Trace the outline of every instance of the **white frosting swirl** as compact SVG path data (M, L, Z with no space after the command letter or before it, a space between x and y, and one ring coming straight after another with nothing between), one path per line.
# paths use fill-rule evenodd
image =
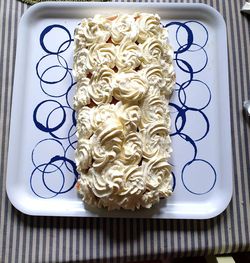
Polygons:
M135 22L135 21L134 17L129 15L123 14L119 15L117 15L117 18L112 21L111 30L111 34L112 42L116 44L118 44L124 39L133 41L137 41L136 40L138 36L138 28Z
M105 119L105 123L104 123L97 129L95 133L95 137L92 138L93 144L93 167L100 169L102 169L109 161L113 161L121 151L122 144L124 136L123 129L122 125L116 117L113 118Z
M101 43L105 42L109 39L110 35L110 30L109 32L110 25L110 21L101 16L96 16L92 19L90 18L86 18L82 20L82 21L75 30L75 35L74 39L75 43L75 47L79 49L91 46L94 43Z
M146 80L142 77L136 72L134 71L135 72L121 73L116 75L113 85L113 95L116 99L126 103L127 102L136 102L142 99L147 91L148 87Z
M90 172L93 178L92 185L93 183L92 187L94 191L94 193L97 197L102 198L100 201L101 202L103 198L107 197L111 197L112 195L117 193L120 192L123 187L124 173L124 166L120 164L111 164L113 165L108 165L100 172L95 171L97 170L91 169ZM107 202L107 198L105 202Z
M162 60L165 54L164 53L164 47L163 42L159 40L152 37L150 37L142 44L141 45L141 49L144 55L142 60L145 65L153 63L153 61L156 62Z
M95 194L94 193L91 186L92 178L92 176L88 170L88 173L81 173L80 172L81 176L78 180L76 187L79 193L82 197L82 200L87 204L91 206L101 207L98 202L99 201Z
M79 139L81 138L88 139L93 134L93 130L92 126L90 122L93 111L91 108L87 107L83 107L78 111L77 126L77 132L76 134Z
M94 141L92 150L93 162L92 166L95 168L100 170L101 168L105 167L105 166L109 161L114 159L116 155L117 154L111 153L106 151L105 148L100 145L100 142L98 142L96 136L93 137L93 141Z
M77 111L84 106L85 106L90 103L90 97L88 92L89 82L89 78L82 78L77 82L77 86L76 93L73 99L73 105L75 110Z
M146 175L147 173L146 182L146 186L149 191L159 189L161 189L159 195L161 197L165 197L171 194L171 177L172 179L171 171L171 167L168 163L166 158L152 158L149 162L145 164L144 169Z
M168 66L169 67L173 67L174 49L173 51L172 45L171 47L168 43L164 42L163 43L164 52L163 55L163 61L161 62L165 62ZM170 70L173 71L174 73L174 70Z
M167 36L167 31L161 26L160 22L160 18L158 15L143 13L142 14L138 14L138 18L136 20L139 30L138 39L136 40L140 43L143 43L147 38L152 37L160 37L166 40Z
M165 83L165 87L160 86L161 88L161 93L167 97L170 97L172 93L173 89L174 84L175 86L176 79L176 75L174 71L173 63L167 63L163 61L162 61L161 65L162 65L164 75Z
M94 172L93 171L92 177L93 179L91 183L92 184L91 187L92 188L95 195L96 196L99 198L102 198L107 197L111 195L113 190L102 175L98 173Z
M116 65L119 70L124 71L128 71L132 69L134 69L140 66L142 58L142 55L140 49L138 45L131 41L124 41L126 40L122 41L119 47L117 52Z
M100 127L102 127L105 122L110 120L111 118L111 121L116 118L117 118L116 113L116 109L115 105L107 104L102 104L104 105L99 105L93 109L93 112L92 117L90 120L92 126L94 130L96 130Z
M170 157L171 148L170 147L171 139L170 141L169 131L164 121L160 121L152 123L151 123L145 128L141 130L142 136L143 153L143 157L147 160L149 160L154 157L158 157L162 156L168 158Z
M98 104L109 103L112 101L112 84L111 86L112 79L114 72L113 70L105 66L94 72L94 73L91 79L90 84L88 87L88 93L95 104L100 105Z
M116 46L111 43L102 43L94 45L89 49L89 50L86 61L86 65L88 70L93 71L98 68L103 66L107 66L111 68L113 68L115 65L116 53Z
M140 125L143 129L144 128L150 123L152 123L156 121L165 121L166 125L166 127L169 131L170 127L170 118L166 100L163 96L158 96L154 95L150 96L148 95L143 101L141 105L141 113L142 111Z
M157 64L153 64L153 65L148 66L143 69L143 74L146 78L148 81L149 88L153 95L160 94L169 97L172 93L173 84L175 83L175 75L172 66L169 70L168 71L167 66L167 64L165 69L161 65ZM167 73L165 70L166 69L167 69Z
M76 164L78 168L78 172L82 172L91 167L92 161L92 146L90 140L84 139L79 139L77 145L78 151L76 151L75 160L76 160Z
M84 48L83 48L78 51L74 53L74 56L73 61L74 59L73 68L73 74L77 81L81 80L82 78L86 77L87 73L86 61L88 53L88 50Z
M118 103L119 108L118 109L118 113L121 121L124 127L124 130L128 133L131 131L136 131L136 130L139 125L140 121L141 111L140 107L136 105L125 104L119 105Z
M142 168L138 166L134 165L130 165L126 167L124 171L125 176L124 177L125 181L123 191L119 194L122 195L138 195L142 194L145 189L145 177L143 174Z
M124 141L120 158L121 158L121 161L126 164L130 164L137 165L141 161L142 155L142 142L140 137L138 133L134 132L130 132L132 133L127 134Z

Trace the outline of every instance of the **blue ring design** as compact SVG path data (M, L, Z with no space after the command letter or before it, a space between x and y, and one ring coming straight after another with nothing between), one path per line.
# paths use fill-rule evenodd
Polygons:
M189 86L189 84L191 84L191 82L199 82L203 84L207 89L209 93L209 95L207 103L203 107L197 108L200 112L201 111L207 107L210 103L211 99L211 91L209 87L208 88L207 84L200 80L196 79L192 79L192 81L190 82L189 81L183 82L181 85L177 84L181 87L177 90L178 92L178 97L179 101L183 107L185 107L189 108L190 107L186 105L186 93L185 89ZM181 95L183 92L184 100L183 102L183 99L181 97ZM187 84L188 83L188 86Z
M55 52L51 51L48 49L46 47L44 43L44 39L45 35L49 33L52 29L57 28L59 28L63 30L68 34L69 40L72 40L71 35L69 31L66 27L63 26L58 24L54 24L54 25L47 26L42 32L40 36L40 44L42 48L46 53L51 54L59 54L65 52L70 46L70 41L68 45L65 49ZM61 47L60 45L59 49Z
M195 159L185 164L182 170L181 175L182 182L187 191L193 194L198 195L203 195L209 193L214 187L216 183L217 179L217 175L216 171L212 165L207 161L202 159ZM201 192L199 193L191 190L187 185L185 182L184 177L185 169L193 163L196 161L200 161L206 163L212 170L214 175L214 179L212 184L207 191Z
M186 113L189 112L199 112L204 119L206 124L206 127L205 132L200 138L196 139L193 140L196 141L196 142L201 140L204 138L205 138L209 131L209 121L207 117L203 111L195 108L190 108L184 107L186 108L181 108L176 105L174 106L179 109L178 112L177 116L174 123L175 124L175 128L176 132L171 135L173 135L180 134L178 135L183 134L182 131L185 127L186 121L187 121L186 117ZM180 128L177 127L178 123L177 125L179 119L181 119L182 120ZM169 105L173 106L174 104L172 103Z
M198 73L204 70L207 65L208 61L208 58L207 53L204 48L203 48L197 44L193 43L191 46L193 45L201 47L200 48L200 49L196 51L202 50L204 52L205 56L205 62L203 66L203 68L202 66L199 70L193 71L193 68L192 71L193 74ZM182 54L179 52L177 52L175 56L175 59L178 66L181 70L187 73L191 73L187 71L180 66L179 61L182 61L183 63L184 60L178 58L179 54ZM181 46L180 49L182 48ZM185 62L187 63L186 60Z
M32 151L31 156L32 162L35 168L31 174L30 181L31 190L39 197L43 198L52 198L60 194L63 194L73 189L78 177L78 175L74 161L66 155L69 148L76 149L74 148L75 134L76 119L73 107L70 105L68 95L70 90L75 84L71 71L73 70L68 64L67 60L64 56L65 52L70 48L73 41L70 31L66 27L56 24L47 26L40 34L40 46L45 53L38 61L35 68L37 76L40 81L40 86L41 90L47 97L47 99L40 101L35 107L33 113L33 120L36 128L49 136L48 138L44 139L37 143ZM40 164L36 163L35 158L35 150L38 145L45 141L50 141L56 142L62 146L62 155L54 155L48 162ZM57 28L59 28L65 32L67 37L62 43L59 43L57 51L53 51L50 47L46 46L44 42L45 37L51 30ZM37 192L33 184L34 176L38 171L40 174L42 183L41 187L53 195L49 197L45 194L44 196ZM48 173L51 179L51 176L58 171L61 176L62 181L57 189L52 189L48 184L47 179ZM46 103L52 103L52 108L50 112L46 112L45 121L38 120L38 113L42 106L46 105ZM51 70L58 70L64 70L63 75L58 79L44 79L45 74ZM69 122L71 127L65 137L60 137L55 133L67 122ZM50 128L49 120L53 113L59 110L62 112L59 120L57 115L58 123L54 126ZM43 60L51 57L52 56L56 56L56 61L54 65L51 65L41 71L41 67ZM62 90L61 86L65 86L65 82L61 85L54 85L60 83L68 76L70 77L68 85L65 90ZM73 180L69 187L65 185L66 177L73 175ZM53 95L48 89L50 86L45 87L44 84L51 85L51 89L53 89ZM48 167L53 167L53 169L48 172ZM44 114L41 109L40 117ZM67 169L67 173L63 173L65 168ZM70 114L65 111L70 109ZM52 98L58 98L58 100L50 99ZM69 143L68 146L64 143ZM66 101L66 104L62 101Z
M35 124L38 129L44 132L50 133L50 134L62 127L66 119L66 113L64 108L58 101L52 100L47 100L40 102L36 107L33 113L33 120ZM49 128L48 125L48 119L51 113L49 115L46 122L46 126L45 126L40 122L37 119L37 113L39 109L39 107L45 103L47 102L53 102L59 105L59 109L60 107L63 111L63 117L60 123L54 127L53 128Z
M176 178L174 172L171 172L172 176L172 192L174 192L176 185Z
M31 174L30 181L30 186L33 193L37 196L44 199L48 199L52 198L56 196L60 193L64 186L65 180L64 174L59 166L58 166L54 164L50 164L55 167L56 167L56 170L54 171L59 171L61 173L63 181L62 180L62 184L58 192L56 193L52 193L54 194L50 197L46 197L39 194L37 192L34 188L33 183L32 184L34 174L36 170L42 171L40 169L40 167L44 166L48 167L46 165L48 164L42 164L40 165L35 167L35 168ZM42 178L43 182L44 180L43 174L45 173L45 167L42 172Z
M205 26L201 23L197 21L196 21L191 20L184 23L186 25L189 23L195 23L200 25L205 30L206 34L206 38L204 42L203 46L200 47L202 48L195 50L191 50L190 47L188 51L190 52L194 52L200 50L200 49L205 47L208 41L208 32ZM181 45L179 41L178 34L181 27L182 26L179 26L176 32L176 40L179 45L180 47Z
M45 81L41 79L40 82L40 86L45 95L55 98L57 98L62 97L66 95L67 92L68 94L69 88L68 88L65 93L63 90L62 94L60 91L59 95L55 95L51 94L47 91L45 89L43 86L43 83L47 84L49 84L45 82ZM70 78L70 85L74 84L73 83L73 79L72 75L70 71L68 71L65 76L65 77L60 80L55 82L56 83L48 83L51 84L57 84L64 80L69 74ZM46 71L44 71L41 76L41 78L42 78L45 72ZM54 88L52 85L52 89ZM48 70L47 68L46 72Z
M75 163L71 160L63 156L61 156L55 155L50 161L50 162L45 165L45 169L46 169L48 165L53 165L53 163L57 161L61 161L61 160L66 163L66 162L70 164L72 166L74 175L74 180L72 185L67 189L63 191L62 190L64 186L64 183L63 184L62 188L58 191L55 191L48 187L45 179L44 176L45 173L42 174L42 179L45 187L51 192L55 194L63 194L71 190L74 186L77 181L78 175L77 170L76 172L76 167ZM63 176L63 182L66 182L65 181L65 176L62 172Z
M51 56L51 54L46 54L48 55L43 56L38 62L36 66L36 73L41 82L43 82L47 84L55 84L64 80L68 73L68 65L66 61L62 56L57 54L57 60L59 56L62 60L65 62L65 66L59 65L55 65L51 66L44 70L42 74L40 76L39 71L39 67L41 62L46 58ZM53 68L61 68L65 69L65 73L62 78L58 80L48 81L43 79L44 74L49 70ZM61 64L60 61L59 63Z
M69 139L69 132L68 135L64 137L60 137L53 133L57 130L63 126L61 126L59 127L55 130L49 130L47 131L53 138L62 140L67 139ZM49 123L48 125L49 119L50 117L53 112L62 107L59 107L61 106L54 108L48 115L48 116L46 120L46 127L49 127ZM72 120L73 126L77 126L73 124L76 123L74 113L74 111L72 111ZM73 110L70 107L66 106L62 106L63 109L65 113L65 117L66 115L67 116L66 112L65 111L65 109L68 109ZM65 118L65 121L64 118L62 119L64 120L63 124L65 123L66 117ZM71 134L70 137L74 136L75 132L74 134ZM71 128L69 131L70 132Z
M182 166L181 173L182 182L186 190L193 194L205 194L212 190L216 182L216 179L211 187L203 193L196 193L188 188L185 182L184 173L186 167L196 161L201 160L207 163L213 170L216 178L216 171L211 163L201 158L197 158L199 154L199 147L198 143L204 139L209 133L210 126L209 121L204 111L210 104L212 97L211 91L208 85L198 78L199 73L204 71L208 63L208 57L206 49L205 50L209 38L208 31L204 25L196 21L177 22L173 21L163 26L167 28L174 27L175 29L175 37L178 45L174 51L174 60L178 69L182 72L188 75L188 79L183 81L182 83L176 83L176 87L174 91L177 96L172 96L177 102L170 102L169 106L175 109L174 114L173 125L174 131L169 135L173 136L177 136L192 146L193 150L193 155L190 154L190 160ZM199 113L205 121L205 132L198 138L194 138L185 133L184 132L187 122L187 113L192 113L195 112ZM187 105L187 97L193 82L201 82L208 91L208 96L205 104L199 107L195 107L192 105ZM198 51L203 51L197 54L204 56L204 64L199 68L194 70L194 66L190 64L187 60L180 56L186 53L190 52L194 53ZM194 42L194 34L191 27L194 23L199 24L204 29L205 37L200 44ZM180 36L180 29L183 28L188 36L182 37L182 39L185 43L181 45ZM199 47L195 49L191 47Z
M69 43L68 47L63 51L63 52L67 50L69 47L71 43L72 41L73 43L73 38L72 40L71 36L69 40L67 40L60 45L58 49L58 55L57 53L58 59L58 61L63 68L62 62L61 64L60 59L59 53L60 54L62 52L61 49L65 43ZM64 69L71 70L73 69L71 68L69 68L67 63L67 67Z
M186 47L180 46L178 50L174 51L175 54L179 53L183 53L189 50L189 49L193 42L193 33L191 29L184 23L180 22L171 22L167 24L163 27L167 28L171 26L176 25L178 26L178 30L181 26L182 27L186 30L187 34L187 39L186 43L187 41ZM178 31L176 31L176 40L178 37Z
M38 167L35 161L34 154L35 156L35 151L38 146L44 142L48 141L52 141L55 142L62 147L62 149L64 154L66 150L65 150L63 145L61 141L59 141L53 138L47 138L49 139L44 139L38 142L35 146L32 151L31 158L32 162L35 167ZM56 171L57 170L53 170L49 172L46 173L51 173ZM37 169L41 172L42 172L44 171L39 169L39 168ZM60 166L58 167L61 167L63 165L63 161Z
M178 84L183 88L186 88L187 87L192 83L194 74L192 67L187 61L181 59L177 59L175 58L174 61L176 61L177 66L184 72L187 73L189 73L190 77L189 76L189 80L184 82L185 84L185 85L186 86L182 87L184 84L182 82L182 85ZM179 62L180 64L180 62L184 64L187 68L187 70L182 70L184 69L180 66ZM178 64L177 61L177 60L178 60Z
M45 199L54 197L58 195L59 194L63 194L71 190L74 186L77 181L78 175L75 163L71 160L67 158L64 156L60 156L56 155L47 163L42 164L37 166L33 171L30 178L30 185L32 190L34 194L42 198L46 198ZM57 171L59 170L62 177L62 184L59 189L60 190L56 191L52 189L47 185L45 177L46 174L50 174L52 172L46 172L46 168L51 165L57 168L56 169L55 171ZM43 184L47 190L53 194L51 197L46 197L42 196L35 191L34 187L32 182L34 174L37 170L41 171L42 171L41 175ZM60 167L53 163L59 161L63 161L63 163L68 163L72 166L73 170L74 178L73 183L65 190L63 190L63 189L65 185L65 175ZM39 168L43 166L44 166L44 169L42 170Z

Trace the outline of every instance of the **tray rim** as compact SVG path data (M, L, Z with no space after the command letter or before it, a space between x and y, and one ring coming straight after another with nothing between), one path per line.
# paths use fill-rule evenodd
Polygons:
M23 79L20 71L20 67L22 58L23 57L22 52L24 45L20 39L23 32L27 30L26 25L29 21L29 19L36 15L36 12L43 10L54 8L75 8L79 7L84 8L98 7L107 8L112 7L135 10L137 8L145 8L147 9L163 7L169 7L181 10L184 8L191 9L203 10L215 16L218 20L223 29L224 33L222 42L224 41L226 45L224 52L225 57L224 62L227 67L225 76L223 76L225 85L228 87L228 100L229 98L228 62L227 48L226 25L225 21L221 14L217 10L210 6L202 3L139 3L99 2L42 2L33 6L26 10L21 19L18 27L17 46L14 77L13 92L11 111L11 116L16 115L22 116L19 110L20 106L16 103L18 95L22 92L19 87L19 78ZM10 120L9 145L8 150L6 188L7 196L14 207L20 211L28 215L53 216L69 216L82 217L100 217L97 215L84 215L84 211L81 215L75 214L66 214L62 215L61 213L47 214L46 212L41 214L23 207L18 200L14 197L12 190L11 173L14 169L11 161L13 153L15 150L15 143L17 140L14 135L16 130L19 126L12 116ZM212 218L222 213L228 206L231 200L233 192L233 183L232 140L231 131L229 136L230 142L226 147L226 151L228 152L229 161L231 168L231 174L229 182L227 182L228 188L223 199L226 200L213 213L197 216L177 216L164 217L166 216L149 217L156 219L207 219ZM231 130L231 120L229 115L228 118L228 126ZM132 216L134 218L145 218L142 216ZM106 216L109 217L121 217L121 215L115 216ZM229 100L227 105L229 108L230 102ZM23 45L18 45L19 42Z

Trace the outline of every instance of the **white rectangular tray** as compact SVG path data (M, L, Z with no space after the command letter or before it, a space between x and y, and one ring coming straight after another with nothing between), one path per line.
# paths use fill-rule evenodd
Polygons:
M201 4L99 3L60 3L41 3L29 8L22 18L19 26L11 121L8 162L7 191L10 200L15 207L26 214L50 216L74 216L87 217L98 216L113 217L182 218L201 219L214 217L226 208L232 196L232 173L230 117L226 28L222 16L211 7ZM162 24L169 28L169 37L175 51L175 65L177 77L177 84L171 103L173 152L172 161L174 178L173 182L174 194L167 200L163 200L150 210L142 209L136 212L126 211L107 212L103 209L91 209L84 206L74 187L77 177L74 160L74 148L76 144L75 131L75 118L72 106L72 98L75 88L75 82L72 76L73 36L74 29L82 18L99 14L132 13L136 11L158 13L162 20Z

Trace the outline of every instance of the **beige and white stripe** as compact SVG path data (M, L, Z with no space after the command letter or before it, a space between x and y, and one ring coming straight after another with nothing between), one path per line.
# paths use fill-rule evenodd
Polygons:
M81 261L91 259L96 260L125 258L129 259L162 258L171 255L199 255L250 250L250 202L249 198L250 180L249 174L250 166L250 125L242 113L242 101L250 98L250 19L240 13L240 9L245 1L241 0L224 1L220 0L201 0L191 1L173 0L167 2L196 2L205 3L217 8L224 17L227 25L228 34L229 66L231 111L233 148L234 174L235 189L232 201L227 210L216 218L202 221L194 220L163 220L119 219L54 218L30 217L22 214L12 207L6 195L5 187L6 175L6 166L9 130L10 113L16 44L17 26L22 13L27 9L27 5L15 0L0 0L0 81L1 85L0 94L0 153L1 157L0 168L0 262L64 262Z

